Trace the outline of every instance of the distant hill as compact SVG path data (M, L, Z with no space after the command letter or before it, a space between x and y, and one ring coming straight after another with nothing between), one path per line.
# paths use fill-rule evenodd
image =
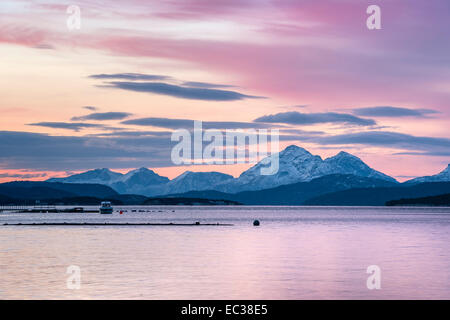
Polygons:
M34 205L38 199L41 204L54 205L90 205L97 206L103 201L109 201L114 205L237 205L240 203L234 201L210 199L174 198L167 199L161 198L149 198L141 195L119 194L109 187L97 184L81 184L53 182L30 182L13 182L0 184L0 205Z
M68 184L56 182L53 183L49 182L19 181L17 182L11 182L0 184L0 195L15 199L50 199L61 198L80 197L78 196L87 197L104 198L116 196L119 194L109 187L101 184Z
M273 188L255 191L245 191L234 194L221 192L212 190L208 191L193 191L181 194L169 195L168 197L184 197L214 199L223 199L235 201L248 205L303 205L307 199L317 196L341 190L345 190L355 188L370 188L396 186L398 183L379 179L369 178L352 175L346 175L334 174L314 179L308 182L302 182L286 185Z
M101 169L96 169L73 175L63 178L52 178L46 181L49 182L77 183L90 184L101 184L109 186L119 193L126 194L154 195L161 193L162 188L170 181L167 177L160 176L153 171L146 168L142 168L130 171L126 174L118 173L106 168Z
M72 184L44 182L15 182L0 184L0 204L34 204L35 199L50 204L97 205L103 200L108 200L117 205L211 205L221 204L226 205L325 205L348 206L384 206L388 201L402 199L422 198L450 193L450 182L430 182L418 184L400 184L386 180L351 175L333 174L314 179L307 182L300 182L268 189L235 193L227 193L214 190L194 191L150 198L141 195L125 194L119 194L107 186L96 184Z
M16 199L11 198L0 194L0 205L14 205L19 204Z
M84 197L81 196L77 197L62 198L46 199L40 199L40 203L43 205L62 205L85 206L99 206L102 201L110 201L114 205L124 205L124 203L117 199L110 198L106 198ZM18 204L27 205L35 205L34 201L26 199L22 199L22 202Z
M388 201L401 199L404 198L412 198L433 196L440 195L444 193L450 193L450 182L429 182L415 185L403 185L395 187L371 188L359 188L335 192L318 196L305 201L305 205L324 205L347 206L384 206Z
M450 207L450 193L446 193L448 194L442 194L442 195L426 197L418 198L414 198L395 200L388 201L386 204L388 206L446 206Z
M194 198L149 198L141 205L241 205L239 202L227 200L223 200Z

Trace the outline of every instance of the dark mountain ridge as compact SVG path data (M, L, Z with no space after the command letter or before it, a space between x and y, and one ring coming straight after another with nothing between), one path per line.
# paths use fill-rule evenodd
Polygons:
M305 201L305 205L339 206L384 206L388 201L397 200L404 198L412 198L434 196L450 193L450 182L427 182L425 183L415 184L413 185L405 184L395 187L369 188L359 188L340 191L335 192L318 196Z
M110 187L100 184L81 184L56 182L26 181L16 181L14 182L9 182L0 184L0 194L11 198L22 199L58 198L84 196L101 198L115 196L119 194Z
M396 183L385 180L349 175L333 174L314 179L308 182L302 182L256 191L245 191L233 194L220 192L212 190L206 191L193 191L180 194L170 195L167 197L193 197L211 199L225 199L239 202L248 205L302 205L308 199L312 197L337 191L361 187L366 187L370 188L391 186L398 185Z

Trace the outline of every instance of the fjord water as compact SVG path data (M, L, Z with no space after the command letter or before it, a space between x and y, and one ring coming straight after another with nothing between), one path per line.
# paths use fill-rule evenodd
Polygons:
M450 208L329 207L138 207L134 213L128 207L122 216L117 212L107 216L94 213L0 213L0 299L7 299L241 299L450 299ZM235 226L4 226L3 223L64 222L154 222L192 223L197 221L204 223L231 223ZM369 274L365 272L370 264L381 267L381 290L368 290L366 283ZM67 266L78 265L81 270L81 289L67 289ZM255 218L261 220L261 226L255 227L251 224Z

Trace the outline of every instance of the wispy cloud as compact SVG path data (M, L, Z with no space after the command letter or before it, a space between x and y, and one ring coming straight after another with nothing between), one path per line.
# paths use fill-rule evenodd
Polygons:
M111 132L104 132L86 135L84 136L89 137L165 137L168 139L170 139L172 132L170 131L115 131Z
M407 152L407 154L425 154L435 156L450 156L450 139L446 138L432 137L416 136L394 132L384 131L368 131L348 134L334 135L322 137L314 137L309 140L322 145L344 145L348 144L353 145L359 145L383 147L411 150L412 152Z
M88 76L91 78L98 79L112 79L133 80L137 80L156 81L167 80L171 79L171 77L164 75L143 74L139 73L118 73L114 74L96 74Z
M43 134L27 132L0 131L0 163L9 169L19 169L26 168L40 170L81 170L99 167L127 168L132 167L151 167L172 166L170 159L171 145L168 137L149 136L139 137L134 136L126 137L88 137L64 136Z
M113 81L102 87L108 87L117 88L130 91L145 92L169 96L178 98L199 100L216 101L233 101L247 99L251 99L264 98L262 97L246 95L235 91L214 89L191 87L158 82L129 82Z
M293 111L287 112L270 115L266 115L258 118L254 120L254 122L277 123L281 123L295 125L308 125L326 123L339 123L350 124L360 126L372 126L377 124L374 120L370 119L361 118L350 114L330 112L320 113L304 113Z
M51 45L45 44L37 44L39 45L35 45L33 48L37 49L41 49L48 50L54 49L55 48Z
M59 122L40 122L36 123L33 123L27 124L33 126L38 126L50 128L61 129L66 129L76 131L80 131L81 129L90 128L104 128L104 126L100 124L84 123Z
M414 109L398 107L388 106L375 106L373 107L369 107L354 109L351 111L355 114L360 116L381 117L426 117L431 114L439 113L438 111L430 109Z
M103 85L99 85L99 87L112 87L132 91L152 93L180 98L189 99L217 101L231 101L247 99L264 98L255 96L247 95L235 91L227 90L222 90L228 88L235 88L236 86L232 85L195 81L180 81L170 76L136 73L118 73L114 74L96 74L89 76L90 78L106 80L130 80L128 81L116 81L108 82Z
M170 141L170 132L159 132L155 131L137 132L130 131L108 135L82 136L63 136L24 132L0 131L0 163L9 169L21 169L26 168L40 170L81 170L98 167L128 168L145 166L152 167L172 166L170 158L171 149L173 145ZM316 144L326 148L328 146L337 146L341 149L348 146L372 146L395 149L403 149L408 154L435 156L450 156L450 139L446 138L424 137L402 134L393 132L375 131L330 136L320 135L312 135L307 132L300 131L280 136L280 141L293 141ZM236 126L242 126L239 122Z
M13 174L7 173L0 173L0 178L15 178L24 179L39 178L46 177L47 175L46 173L26 174L21 174L11 173Z
M216 84L204 82L190 81L186 81L188 82L183 82L183 86L201 88L205 88L209 89L218 88L234 88L237 86L221 84Z
M122 120L131 116L132 115L131 113L123 112L105 112L103 113L92 113L84 116L72 117L71 120L74 121L96 120L101 120L99 121L106 120Z
M83 106L83 108L91 111L96 111L99 109L97 107L93 106Z
M194 120L188 119L181 119L163 118L149 117L147 118L142 118L127 120L120 122L123 124L130 125L147 126L163 128L170 129L175 129L184 128L188 130L194 128ZM258 124L250 122L217 121L203 121L202 125L204 129L234 129L267 128L270 126L266 124Z

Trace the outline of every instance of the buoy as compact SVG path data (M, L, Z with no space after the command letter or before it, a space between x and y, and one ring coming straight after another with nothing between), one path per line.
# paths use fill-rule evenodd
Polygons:
M259 220L254 220L253 225L254 226L260 226L260 224Z
M121 216L123 213L123 211L120 211Z

